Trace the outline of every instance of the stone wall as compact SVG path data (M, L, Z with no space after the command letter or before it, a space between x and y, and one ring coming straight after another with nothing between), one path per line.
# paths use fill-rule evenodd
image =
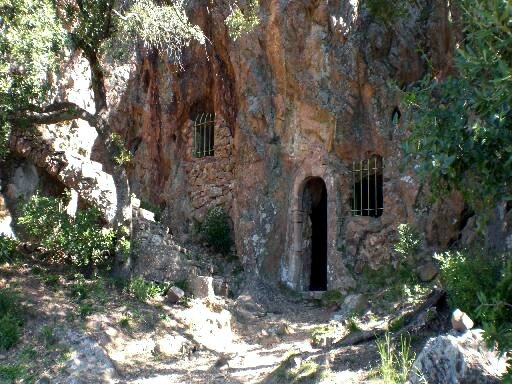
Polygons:
M233 171L234 163L232 155L232 139L230 130L224 120L216 120L214 131L214 156L208 156L196 158L191 155L187 157L184 163L185 171L187 176L186 181L188 188L188 194L193 210L191 213L193 218L199 222L203 221L205 215L211 207L221 206L225 209L227 213L231 213L233 198ZM189 136L188 144L191 154L193 146L193 124L191 124L188 130Z

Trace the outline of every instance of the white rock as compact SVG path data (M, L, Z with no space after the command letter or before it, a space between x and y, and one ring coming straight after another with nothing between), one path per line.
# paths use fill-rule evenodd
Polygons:
M474 327L474 323L470 317L464 312L458 309L456 309L453 313L451 319L452 328L457 331L464 332Z
M413 365L409 379L411 384L430 383L457 384L471 384L476 383L483 384L500 383L500 378L506 371L506 357L500 355L495 351L488 349L482 336L483 330L472 330L461 334L456 333L438 336L429 339Z
M208 276L191 276L189 279L189 285L191 292L195 297L200 299L207 298L211 298L215 297L213 285L213 278Z

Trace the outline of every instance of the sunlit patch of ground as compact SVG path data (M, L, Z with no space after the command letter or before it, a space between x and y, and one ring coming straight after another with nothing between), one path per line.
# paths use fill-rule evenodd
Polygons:
M314 342L312 335L318 329L331 331L333 310L315 301L301 300L257 283L249 284L242 295L236 299L189 300L181 305L169 305L163 297L142 303L125 292L117 290L106 279L88 283L87 297L77 298L76 280L72 276L27 264L0 267L0 288L11 287L20 293L25 314L22 338L15 348L6 353L0 353L0 368L6 366L19 368L19 378L32 379L47 377L54 383L244 383L281 383L292 382L355 383L372 381L379 361L378 352L373 341L354 346L338 347L330 341L320 345ZM334 332L340 332L340 339L356 329L377 330L388 326L389 318L398 318L413 305L398 297L395 304L388 304L395 311L391 315L373 307L352 320L337 323Z

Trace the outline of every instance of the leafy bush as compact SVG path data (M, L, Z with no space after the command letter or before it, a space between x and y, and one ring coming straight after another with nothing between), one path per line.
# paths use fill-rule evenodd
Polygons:
M444 287L447 291L449 304L454 308L459 308L474 318L477 318L478 296L481 292L487 297L492 297L497 283L499 280L503 263L497 255L488 253L482 249L475 249L473 250L466 250L440 253L433 256L440 262L441 276Z
M44 247L56 253L64 253L72 265L82 268L107 264L114 237L114 231L101 229L100 223L100 214L96 209L92 208L77 211L75 218L68 216L65 211L64 198L45 197L35 194L23 207L18 222L32 239L39 242Z
M512 177L512 87L512 35L510 28L512 9L510 2L489 0L457 0L456 5L461 12L459 22L464 30L464 40L458 46L455 57L455 68L449 71L458 77L447 76L445 65L441 68L431 67L430 73L412 90L406 93L404 100L410 107L414 121L411 134L404 144L405 152L409 154L408 161L414 163L423 179L427 180L435 197L445 195L454 190L462 192L467 203L478 214L484 215L505 197L510 198L510 181Z
M19 255L17 248L18 242L14 239L3 234L0 234L0 263L5 262L13 262Z
M383 339L377 341L377 347L380 358L379 374L381 377L383 384L401 384L406 383L413 363L416 355L410 351L410 341L408 338L401 336L399 350L396 350L396 346L392 343L390 335L387 333Z
M462 309L475 319L482 322L485 337L490 344L497 343L500 351L505 352L512 350L512 262L510 254L498 254L481 249L474 251L447 252L435 256L440 262L443 282L448 293L449 302L452 306ZM512 380L512 367L509 363L509 368L506 380Z
M502 275L498 283L492 296L487 295L482 292L479 295L480 306L476 309L480 318L483 322L484 334L489 343L496 342L500 351L504 353L509 352L512 348L512 261L508 261L507 266L502 270ZM509 358L507 381L503 382L512 382L512 358Z
M26 375L27 371L26 367L19 364L8 364L6 365L0 364L0 383L16 383Z
M403 257L404 261L408 261L416 255L420 249L421 245L421 238L419 232L412 227L408 224L400 224L398 227L398 240L395 244L394 248L397 253Z
M51 326L47 325L44 325L41 329L39 334L39 338L40 338L42 342L44 342L46 346L50 346L55 344L57 341L57 337L55 333L55 329Z
M136 277L129 282L128 288L128 292L134 295L137 299L141 301L145 301L150 298L152 298L158 295L163 293L163 290L157 283L145 281L142 277Z
M231 231L229 223L229 218L225 212L221 207L215 207L210 209L207 214L201 228L207 242L211 246L218 252L225 254L229 252L233 242L231 236Z
M21 327L22 323L20 314L19 303L19 299L15 293L7 289L0 289L0 350L5 350L9 349L15 345L19 339L21 332Z
M343 303L344 295L338 290L328 290L330 291L326 291L322 294L321 301L324 306L340 305Z
M93 297L102 301L106 301L106 295L103 282L101 279L95 280L86 280L82 274L76 274L74 277L75 281L71 284L70 289L70 293L72 297L78 301L82 301Z
M9 349L15 345L19 339L20 335L20 320L13 315L8 313L0 317L0 349L5 350Z

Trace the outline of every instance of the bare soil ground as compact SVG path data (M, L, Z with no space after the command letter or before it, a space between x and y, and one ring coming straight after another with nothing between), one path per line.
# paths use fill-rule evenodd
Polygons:
M129 294L114 287L116 282L103 279L87 283L86 298L77 297L77 281L63 271L43 270L33 264L5 265L0 268L0 288L10 288L19 293L25 318L20 342L13 349L0 353L0 382L83 383L276 383L303 382L346 383L378 382L375 373L380 359L374 341L343 347L336 347L328 337L325 343L312 343L312 332L322 328L331 329L334 307L328 307L314 300L306 300L285 291L278 291L254 279L247 282L241 294L236 299L218 298L200 300L192 299L181 304L170 305L162 297L143 303ZM414 305L397 297L397 302L390 306L392 315L369 310L357 319L360 329L370 329L386 326L391 316L396 316ZM412 337L414 350L421 348L426 337L439 329L426 329ZM338 338L358 329L344 321L336 330ZM10 368L11 376L4 374Z

